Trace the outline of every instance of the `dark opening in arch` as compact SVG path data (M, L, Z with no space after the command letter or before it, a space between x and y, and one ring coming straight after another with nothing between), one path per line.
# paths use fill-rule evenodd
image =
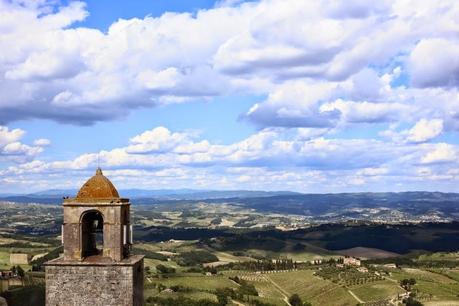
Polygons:
M89 211L84 214L81 221L82 231L82 256L85 257L96 255L103 255L103 224L104 222L102 214L98 211Z

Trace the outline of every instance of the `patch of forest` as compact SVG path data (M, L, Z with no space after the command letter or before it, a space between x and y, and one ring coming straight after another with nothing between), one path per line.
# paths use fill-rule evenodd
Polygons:
M430 223L393 225L375 224L359 224L355 225L341 224L325 224L308 228L291 231L282 231L274 229L252 230L228 229L184 228L154 227L136 228L136 239L146 242L166 241L171 239L182 240L198 240L203 244L218 250L227 251L236 251L248 249L256 249L274 251L281 251L288 247L290 251L302 251L311 245L331 251L360 247L376 248L395 253L406 254L414 250L423 250L433 252L450 252L459 250L459 221L449 223Z

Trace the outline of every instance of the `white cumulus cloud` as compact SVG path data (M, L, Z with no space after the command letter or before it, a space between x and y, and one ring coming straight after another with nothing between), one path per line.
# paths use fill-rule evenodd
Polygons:
M439 119L425 120L427 119L421 119L416 123L414 127L407 132L407 140L411 142L424 142L432 139L438 136L442 133L443 129L443 120Z
M426 164L436 163L449 162L457 161L458 157L458 151L456 147L452 145L444 143L441 143L436 145L433 149L422 157L421 162L421 163Z
M158 17L122 19L113 22L107 32L76 25L90 14L84 2L77 1L64 4L54 1L41 1L34 4L1 0L0 5L0 92L0 121L4 123L31 117L46 118L66 123L87 124L123 116L133 109L231 94L264 95L270 97L249 112L247 118L260 126L310 127L335 125L338 112L322 113L319 105L341 99L345 101L398 103L410 94L408 87L393 87L401 71L415 86L451 90L457 89L458 43L454 35L459 28L457 20L459 4L452 0L419 2L410 0L368 2L359 0L347 1L324 0L316 1L285 0L237 1L224 1L209 9L200 10L195 13L165 13ZM297 91L292 84L303 83L303 97L274 98L282 91ZM446 117L453 113L445 106L432 104L427 108ZM408 103L415 108L422 102L412 100ZM329 88L318 96L317 88ZM398 67L398 76L389 71ZM374 114L369 119L386 117Z

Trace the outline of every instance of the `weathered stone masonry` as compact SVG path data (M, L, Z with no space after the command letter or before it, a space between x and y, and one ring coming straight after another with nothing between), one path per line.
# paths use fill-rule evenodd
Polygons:
M102 306L118 306L131 305L138 306L142 305L143 289L143 260L141 256L131 256L130 260L124 263L120 263L115 265L104 265L86 264L74 265L59 261L54 262L49 262L46 268L46 305L53 306L85 305Z

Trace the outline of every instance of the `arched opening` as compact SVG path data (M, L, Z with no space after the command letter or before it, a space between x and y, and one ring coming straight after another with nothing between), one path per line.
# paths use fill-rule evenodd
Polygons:
M84 214L81 220L82 244L82 257L86 257L96 255L103 255L103 224L104 222L102 214L98 211L89 211Z

